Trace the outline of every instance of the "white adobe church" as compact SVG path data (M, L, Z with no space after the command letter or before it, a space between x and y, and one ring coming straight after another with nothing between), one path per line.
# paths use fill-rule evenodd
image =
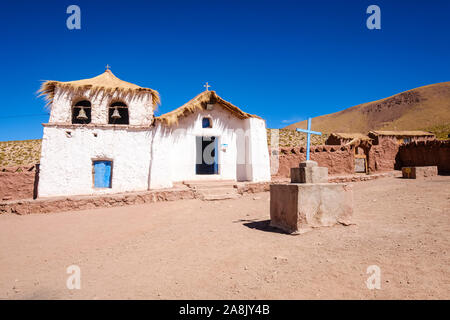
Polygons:
M44 81L40 91L47 99L51 110L49 122L44 124L38 191L39 197L129 192L172 187L174 182L210 179L259 182L270 181L270 165L265 121L257 116L249 114L221 98L213 91L206 90L182 106L166 114L156 117L153 112L159 103L159 95L157 91L120 80L108 68L104 73L94 78L70 82Z

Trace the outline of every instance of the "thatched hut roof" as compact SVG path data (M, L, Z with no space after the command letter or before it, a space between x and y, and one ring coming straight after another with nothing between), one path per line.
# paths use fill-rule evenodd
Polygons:
M260 117L245 112L240 109L229 102L224 100L217 95L215 91L204 91L188 102L180 107L172 111L162 115L155 118L155 122L156 121L163 123L167 125L178 124L179 119L193 113L197 110L206 110L207 104L220 104L223 108L231 113L237 117L241 119L252 118L260 118Z
M368 141L372 140L369 136L359 133L331 133L330 136L332 136L338 139L347 139L351 140L358 139L362 141Z
M369 135L376 136L394 136L398 137L407 136L434 136L434 134L429 132L421 131L380 131L376 130L378 131L371 131L370 130Z
M55 88L57 87L75 90L85 90L89 89L95 92L104 91L108 93L112 93L116 91L123 93L139 93L148 92L152 94L153 108L155 108L160 102L159 93L155 90L149 88L145 88L122 80L118 78L108 69L105 72L93 78L67 82L53 81L45 81L38 92L40 96L45 96L49 104L53 101Z

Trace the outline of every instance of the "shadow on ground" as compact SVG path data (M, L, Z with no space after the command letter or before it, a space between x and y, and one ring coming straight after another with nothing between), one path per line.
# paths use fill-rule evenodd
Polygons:
M263 220L259 221L249 220L240 220L243 221L251 221L243 224L243 225L251 229L256 229L261 231L277 233L283 234L287 234L287 233L280 229L270 226L270 220Z

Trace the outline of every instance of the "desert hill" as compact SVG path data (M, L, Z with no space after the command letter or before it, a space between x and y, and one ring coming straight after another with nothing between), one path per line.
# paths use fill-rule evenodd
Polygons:
M334 132L357 132L366 133L370 130L432 130L443 138L450 127L450 82L444 82L425 86L406 91L387 98L354 106L339 112L321 116L312 119L312 124L313 130L320 131L327 133ZM301 121L287 126L288 129L302 128L306 128L306 121Z

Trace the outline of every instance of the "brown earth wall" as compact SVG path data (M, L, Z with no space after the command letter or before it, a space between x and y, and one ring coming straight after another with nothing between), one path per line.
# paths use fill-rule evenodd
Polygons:
M323 166L328 168L330 174L350 174L354 173L354 150L352 147L346 146L318 145L311 148L310 155L311 160L318 162L318 166ZM278 177L290 177L290 168L298 167L300 162L306 160L306 147L283 147L279 149L279 163L278 172L273 176Z
M35 177L35 166L23 166L19 167L0 168L0 201L33 198L34 191Z
M369 157L368 164L370 172L375 172L390 171L396 169L401 169L396 166L396 157L398 152L399 144L393 139L380 139L379 145L372 145L372 146L369 152Z
M400 146L397 158L398 167L415 166L438 166L438 174L450 174L450 140L435 140L431 141L421 141L413 142Z

